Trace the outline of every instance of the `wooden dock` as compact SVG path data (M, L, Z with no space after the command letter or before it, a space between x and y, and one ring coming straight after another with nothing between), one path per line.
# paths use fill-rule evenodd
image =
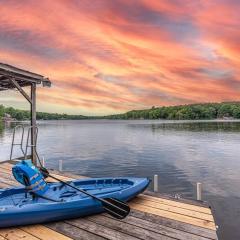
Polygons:
M198 240L217 239L215 222L210 208L205 204L198 201L194 201L181 199L175 199L146 191L145 193L140 195L130 202L131 212L129 216L123 220L117 220L104 213L92 216L58 222L19 227L15 228L8 228L0 229L0 239L16 240L20 239L29 240L64 240L77 239L98 240L102 239L121 240L135 240L139 239L146 240L171 240L175 239L184 240ZM12 162L4 162L0 164L0 188L7 188L15 185L19 185L11 175ZM68 181L76 178L80 178L81 176L52 171L57 177Z

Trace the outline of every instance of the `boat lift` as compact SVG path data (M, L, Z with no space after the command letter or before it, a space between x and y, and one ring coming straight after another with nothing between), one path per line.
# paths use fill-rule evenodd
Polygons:
M22 95L30 104L30 126L31 144L27 145L31 147L31 159L34 165L37 165L37 159L36 144L37 137L36 114L36 91L37 85L41 85L44 87L51 87L51 81L43 76L38 74L21 69L7 64L0 63L0 91L15 89L19 91ZM30 96L23 88L25 87L30 87Z

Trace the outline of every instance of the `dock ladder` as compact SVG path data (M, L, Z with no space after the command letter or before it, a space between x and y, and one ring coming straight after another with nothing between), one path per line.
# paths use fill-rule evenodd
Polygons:
M36 130L35 135L36 136L35 140L33 144L29 143L29 142L32 126L28 127L27 140L26 138L25 151L24 148L23 144L25 133L25 127L24 129L23 125L18 125L14 127L12 140L10 156L10 160L13 160L12 155L13 157L13 151L15 146L20 146L20 149L24 156L16 158L13 159L17 160L15 159L20 160L29 158L29 155L27 155L28 151L28 149L33 147L34 150L36 154L37 158L39 158L36 148L37 147L38 129L39 128L35 127ZM20 142L15 143L16 137L15 139L16 131L17 129L21 129L21 135Z

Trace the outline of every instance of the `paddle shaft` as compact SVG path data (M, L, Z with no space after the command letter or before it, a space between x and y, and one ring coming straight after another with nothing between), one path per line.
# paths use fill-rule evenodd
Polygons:
M83 190L71 185L64 181L51 175L46 168L44 168L40 160L40 158L38 158L41 168L39 169L42 170L43 173L49 177L50 177L70 187L87 195L95 199L105 203L108 204L108 202L103 199L97 197Z
M41 168L41 169L47 176L52 178L72 188L89 196L99 201L108 205L110 205L119 209L122 210L122 209L115 205L101 198L96 197L96 196L89 193L83 190L71 185L64 181L60 179L55 177L50 174L49 173L47 169L43 167L42 162L41 162L39 157L38 156L38 160L40 164Z
M114 198L107 198L105 199L97 197L96 196L91 194L84 190L76 187L64 181L49 174L48 170L42 166L41 162L40 161L40 166L41 166L40 170L45 177L50 177L60 182L61 183L70 187L89 196L94 199L97 200L102 203L102 207L112 216L118 219L122 219L126 217L129 214L130 210L129 206L124 202Z

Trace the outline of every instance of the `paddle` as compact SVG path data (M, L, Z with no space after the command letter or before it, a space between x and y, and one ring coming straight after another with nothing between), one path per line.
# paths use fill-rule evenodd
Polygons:
M63 184L68 186L91 197L101 202L103 207L106 211L109 214L114 217L118 219L123 219L128 215L130 211L130 207L124 202L115 198L100 198L93 195L82 189L76 187L51 175L46 168L42 167L40 167L40 170L44 176L47 176L52 178L62 183Z

